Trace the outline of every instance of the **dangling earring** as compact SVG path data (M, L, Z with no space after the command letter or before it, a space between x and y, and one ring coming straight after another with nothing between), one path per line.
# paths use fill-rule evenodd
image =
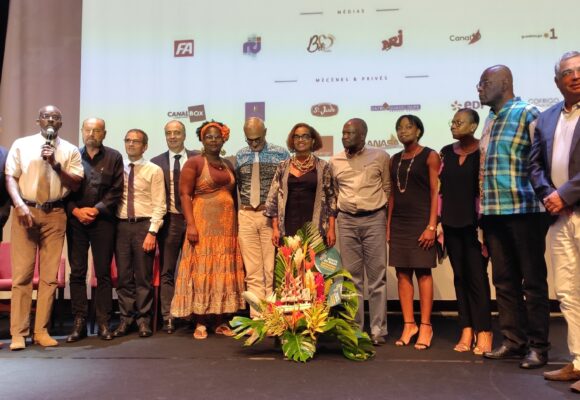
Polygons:
M226 154L226 150L222 148L220 151L220 155L223 156L227 155Z

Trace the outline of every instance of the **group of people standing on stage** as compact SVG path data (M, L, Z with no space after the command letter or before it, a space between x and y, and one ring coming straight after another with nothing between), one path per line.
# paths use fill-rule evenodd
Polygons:
M41 268L33 341L45 347L59 344L47 331L65 233L67 238L74 327L66 342L75 342L87 336L86 258L91 247L98 284L95 297L98 334L104 341L126 335L135 322L141 337L151 336L152 275L155 252L159 250L161 311L165 333L175 332L175 318L195 317L194 339L205 339L209 333L233 336L225 317L245 307L242 293L245 289L263 299L272 293L275 250L284 236L294 235L304 223L311 220L331 247L339 241L343 263L361 294L367 277L370 335L375 346L386 343L386 265L395 266L404 327L396 346L408 346L416 335L415 349L428 350L432 340L433 277L438 247L447 248L453 269L461 335L454 349L496 359L521 358L521 368L538 368L547 363L549 311L545 241L547 229L557 292L569 329L569 348L575 359L564 369L544 374L547 380L580 380L580 154L580 52L568 52L556 63L555 82L565 99L543 113L514 95L511 71L501 64L485 69L476 87L482 104L491 107L479 141L473 136L480 122L476 110L459 109L449 124L455 142L437 152L419 143L426 130L417 115L402 115L396 122L396 132L404 150L391 157L382 150L366 146L367 124L360 118L349 119L342 128L343 150L327 162L314 154L323 146L319 132L307 123L297 123L289 132L285 148L266 142L266 127L259 117L246 120L243 129L248 146L238 152L233 163L220 155L231 131L223 122L205 121L195 132L203 147L202 153L185 149L186 127L176 119L164 125L168 150L146 162L148 135L141 129L129 129L124 138L126 157L102 143L106 136L105 120L86 118L81 129L84 146L80 150L58 136L63 116L54 105L41 108L37 122L41 133L16 139L5 160L6 188L15 211L11 231L13 278L10 349L24 349L29 330L33 271L38 251ZM502 343L493 350L487 258L491 258ZM112 304L111 262L114 258L118 274L117 291L122 322L113 330L109 326ZM415 321L413 274L419 283L420 321ZM362 300L355 321L364 327L364 309Z

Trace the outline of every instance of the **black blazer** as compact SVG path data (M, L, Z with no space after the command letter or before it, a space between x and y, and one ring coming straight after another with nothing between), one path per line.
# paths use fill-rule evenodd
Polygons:
M167 211L169 211L170 203L170 195L171 191L170 184L170 170L174 167L170 165L169 154L169 150L151 159L151 163L152 162L162 168L164 175L165 186L166 198ZM187 156L189 158L195 155L202 154L197 150L186 150Z

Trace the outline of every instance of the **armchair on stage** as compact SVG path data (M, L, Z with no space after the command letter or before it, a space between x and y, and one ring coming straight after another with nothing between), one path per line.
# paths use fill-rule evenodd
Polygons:
M335 337L341 345L344 356L352 360L361 361L374 357L375 352L368 335L360 330L354 319L358 308L359 296L348 272L340 267L340 256L335 249L326 249L324 242L317 229L307 222L294 237L284 237L284 245L280 247L276 258L275 273L275 292L266 299L261 299L249 292L243 293L247 302L261 314L257 318L235 317L230 323L236 333L236 340L249 336L243 345L249 346L261 341L268 335L280 338L284 354L289 360L305 362L314 356L319 335Z

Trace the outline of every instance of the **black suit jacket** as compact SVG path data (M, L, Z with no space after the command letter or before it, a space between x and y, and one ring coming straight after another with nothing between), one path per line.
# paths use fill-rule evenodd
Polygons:
M151 163L152 162L162 168L164 175L166 198L167 211L169 211L170 203L170 195L171 191L170 184L170 171L173 167L172 163L170 163L169 156L169 150L151 159ZM186 150L188 158L201 153L196 150Z
M10 214L11 201L8 193L6 188L5 177L5 172L4 174L6 160L8 153L7 149L0 147L0 243L2 240L2 229L7 221Z

